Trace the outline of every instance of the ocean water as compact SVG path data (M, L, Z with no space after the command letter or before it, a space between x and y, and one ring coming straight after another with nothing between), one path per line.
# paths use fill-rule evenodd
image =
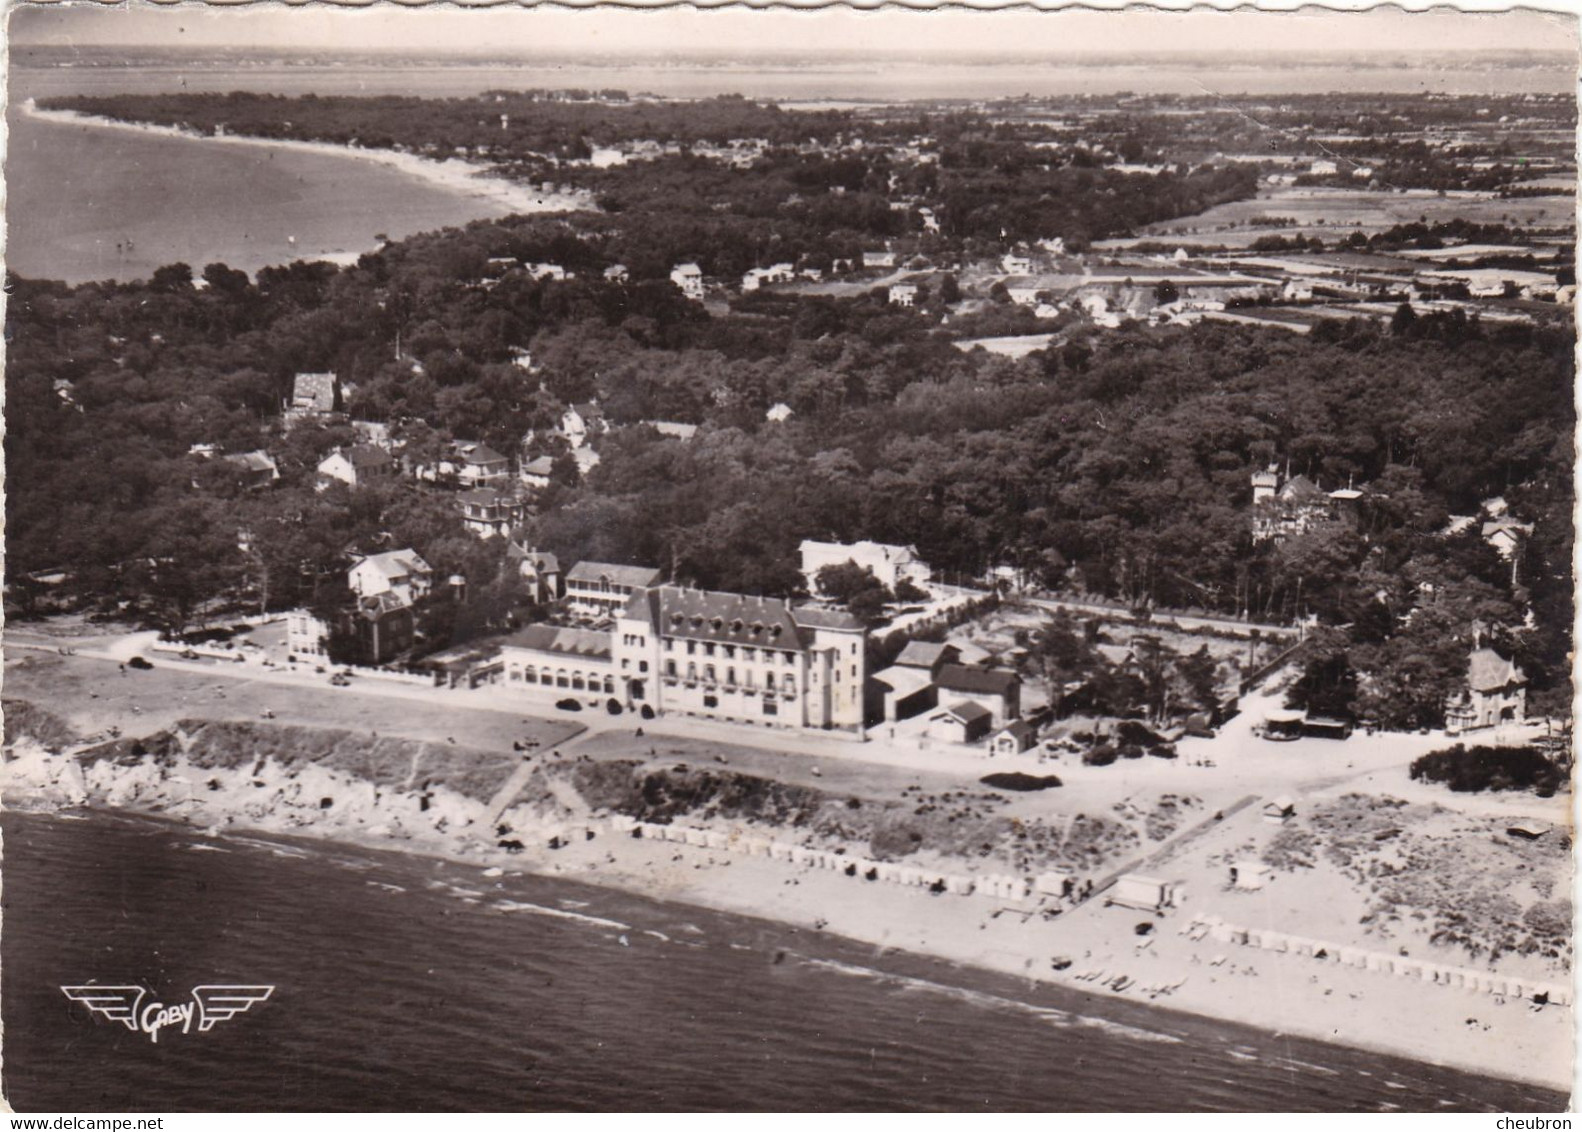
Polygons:
M978 972L738 916L712 913L541 876L482 877L478 868L271 836L207 836L170 823L104 811L65 815L4 814L5 875L0 1004L7 1039L3 1091L16 1110L594 1110L1553 1111L1564 1099L1550 1092ZM274 984L273 997L204 1034L165 1033L156 1044L67 1000L59 987L87 982L144 984L172 1004L202 982Z
M354 157L209 142L29 117L12 108L6 157L8 268L26 277L74 282L147 278L158 266L185 261L197 271L216 260L245 271L298 259L351 258L377 247L379 234L395 239L508 212L503 206Z
M1177 64L1130 66L924 64L799 66L607 65L434 66L296 65L261 62L224 68L179 65L13 67L9 77L7 180L8 264L21 275L70 282L145 278L160 266L181 260L197 268L216 260L244 270L301 259L351 257L376 248L378 233L395 238L502 214L501 206L351 158L248 149L28 120L15 110L26 99L72 94L257 91L281 94L467 96L493 89L615 88L685 98L731 93L810 104L1114 92L1261 94L1349 91L1483 93L1499 91L1559 93L1568 90L1573 76L1563 68L1279 66L1208 69Z

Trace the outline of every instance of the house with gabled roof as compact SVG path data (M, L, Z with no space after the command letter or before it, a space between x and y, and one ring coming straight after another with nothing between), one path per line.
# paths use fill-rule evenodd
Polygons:
M510 476L510 464L509 459L481 442L462 441L455 444L457 479L465 486L473 487L503 484Z
M280 479L277 463L267 452L260 450L250 452L229 454L221 458L234 469L238 480L245 490L257 490L269 487Z
M336 481L353 488L365 487L370 483L394 478L398 466L386 449L372 445L355 445L348 448L337 448L317 466L316 490L322 492Z
M338 379L334 372L298 373L294 377L292 394L284 412L288 424L299 420L325 417L335 412L338 392Z
M685 297L700 302L704 296L704 283L701 268L695 263L689 262L676 265L670 273L670 279L682 292Z
M995 732L989 739L988 752L991 756L1015 755L1027 752L1035 746L1037 741L1037 729L1025 720L1015 720Z
M565 580L565 595L571 613L588 617L609 616L625 606L635 592L658 584L661 574L657 568L593 562L578 562L567 574Z
M348 574L348 586L360 598L392 593L409 605L427 595L432 589L433 570L416 551L409 548L356 558Z
M507 536L524 519L526 511L525 505L515 497L491 487L478 487L460 493L456 499L462 511L463 525L472 533L484 538Z
M557 600L561 594L561 568L555 555L528 547L513 541L507 549L507 561L515 565L520 576L528 588L530 599L534 604L543 604Z
M1449 735L1525 719L1528 678L1521 667L1489 647L1476 647L1469 655L1464 688L1452 695L1446 705L1446 730Z
M1021 717L1020 702L1021 679L1014 671L1007 669L987 668L957 664L943 664L935 678L941 702L953 698L970 699L983 705L991 711L993 725L1001 726Z
M962 700L936 712L928 717L928 732L930 736L959 744L968 744L976 742L987 735L993 726L994 718L991 710L974 701Z

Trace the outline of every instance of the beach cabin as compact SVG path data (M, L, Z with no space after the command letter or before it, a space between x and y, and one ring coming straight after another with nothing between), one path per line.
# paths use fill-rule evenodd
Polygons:
M1264 821L1274 824L1282 824L1295 816L1296 811L1293 799L1286 795L1281 795L1265 804L1262 811Z
M1105 904L1158 913L1177 905L1182 894L1179 883L1128 872L1117 879L1105 898Z
M1036 744L1036 729L1024 720L1017 720L996 732L989 740L989 754L993 756L1021 754L1031 749Z
M1229 880L1232 887L1239 890L1254 891L1262 889L1273 877L1273 869L1259 860L1245 858L1234 861L1229 867Z

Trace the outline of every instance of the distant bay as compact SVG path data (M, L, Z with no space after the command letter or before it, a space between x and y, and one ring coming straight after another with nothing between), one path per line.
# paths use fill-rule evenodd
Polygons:
M621 89L687 99L732 92L809 106L926 99L975 99L1132 91L1139 93L1304 93L1369 90L1405 93L1564 93L1573 76L1558 68L1285 66L1212 69L1182 65L958 64L897 63L806 67L663 65L313 65L260 61L217 66L198 63L137 66L14 66L11 72L7 177L7 265L21 275L69 282L145 278L165 263L187 262L196 270L215 260L245 270L302 259L352 260L377 246L378 234L396 238L511 212L499 201L443 186L349 155L241 147L30 119L19 111L24 99L59 95L250 90L282 94L468 96L492 89Z
M394 239L509 212L500 202L449 189L351 155L294 151L274 146L231 146L87 124L69 124L29 117L12 106L6 170L8 197L7 266L21 276L77 282L145 278L162 265L185 261L197 271L211 261L248 271L301 259L350 260L377 247L380 234Z

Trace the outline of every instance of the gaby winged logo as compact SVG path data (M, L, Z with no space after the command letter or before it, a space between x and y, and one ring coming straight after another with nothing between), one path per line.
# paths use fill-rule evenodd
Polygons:
M195 987L188 1002L169 1005L154 1000L143 1006L143 1000L151 994L145 987L134 985L81 985L60 987L66 996L111 1021L119 1022L135 1033L146 1033L156 1044L161 1031L178 1027L181 1033L190 1033L195 1025L198 1033L207 1033L217 1022L226 1021L268 999L275 988L271 985L208 984Z

